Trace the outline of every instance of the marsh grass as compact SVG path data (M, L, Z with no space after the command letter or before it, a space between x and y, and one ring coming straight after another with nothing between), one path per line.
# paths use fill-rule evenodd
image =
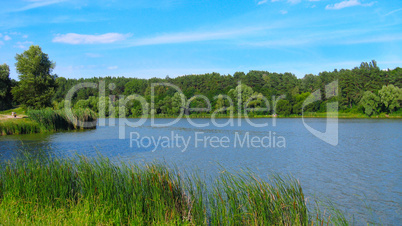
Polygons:
M36 122L46 131L54 131L67 130L80 129L84 129L85 127L79 123L79 121L90 122L94 121L90 127L87 127L87 129L91 129L96 128L96 116L94 112L88 109L76 109L72 111L74 118L71 122L68 118L65 112L61 110L42 109L40 110L31 110L27 112L30 119Z
M72 110L73 115L74 119L69 120L65 112L61 110L42 109L40 110L30 110L26 113L29 118L0 120L0 135L24 134L28 134L44 132L52 132L69 130L84 129L92 129L96 128L96 122L97 118L95 113L88 109L76 109ZM8 113L14 110L8 110L1 113ZM13 109L18 110L17 114L20 115L18 112L22 112L22 109ZM84 125L83 123L87 123L89 125Z
M309 212L301 186L296 180L275 175L268 181L261 180L250 173L221 173L217 180L209 183L194 174L184 177L176 170L169 169L166 165L157 163L138 165L113 164L109 159L100 156L94 159L90 159L80 156L74 159L60 159L27 154L10 162L2 163L0 173L0 224L107 224L130 225L167 224L198 225L290 225L333 224L346 225L348 221L323 216Z
M24 119L18 119L16 120L1 120L0 123L0 135L24 134L38 133L42 131L41 126L36 122L30 120Z

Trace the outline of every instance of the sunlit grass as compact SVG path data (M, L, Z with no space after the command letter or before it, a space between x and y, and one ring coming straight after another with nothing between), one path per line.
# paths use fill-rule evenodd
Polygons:
M263 180L248 172L234 173L223 171L216 181L207 182L194 174L184 177L176 170L169 169L166 165L156 163L141 165L126 165L122 163L114 164L109 159L101 157L90 159L81 156L75 159L58 159L47 157L37 157L28 154L10 162L2 163L0 173L0 224L123 224L138 225L161 224L216 225L288 225L335 224L344 225L348 223L343 216L330 218L331 211L325 215L309 211L302 189L298 181L290 177L281 177L275 174L269 180Z
M72 111L74 118L71 120L68 119L65 112L60 110L43 109L41 110L30 110L27 112L28 118L22 118L24 119L16 118L6 119L0 120L0 135L24 134L28 134L44 132L52 132L68 130L83 129L91 129L96 128L96 116L94 112L88 109L75 109ZM88 125L83 125L82 122L90 124ZM14 110L9 110L10 114ZM17 112L17 115L22 115ZM22 112L21 108L19 112Z
M86 122L90 122L95 121L91 126L87 128L96 128L96 120L96 116L94 112L88 109L76 109L72 110L74 118L70 120L65 112L61 110L44 109L40 110L31 110L27 113L30 119L39 123L45 130L50 131L70 130L75 129L81 129L85 128L84 126L79 123L79 121Z
M0 120L0 135L22 134L27 134L38 133L42 131L41 126L36 122L32 121L28 119L11 119L9 120Z
M11 116L12 111L13 112L17 113L18 116L25 116L26 114L26 110L20 107L17 108L9 109L8 110L0 111L0 115L7 115Z

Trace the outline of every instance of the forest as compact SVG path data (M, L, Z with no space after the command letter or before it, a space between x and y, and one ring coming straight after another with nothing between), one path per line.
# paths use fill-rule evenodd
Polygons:
M175 116L182 112L193 115L206 115L214 113L220 115L243 113L247 109L247 115L268 115L277 114L281 116L300 115L304 112L325 112L335 110L327 109L328 103L338 102L339 112L372 116L382 114L401 115L402 88L402 68L382 70L378 67L376 61L364 62L352 69L336 69L331 72L324 71L316 75L308 74L301 78L297 78L293 73L280 73L252 70L247 73L237 72L232 75L222 75L218 73L211 73L195 75L185 75L174 78L170 77L143 79L132 77L99 77L75 79L60 77L52 73L55 65L39 46L31 46L29 50L16 56L16 68L19 75L19 82L9 78L10 67L6 64L0 65L0 110L9 109L18 105L28 109L40 109L48 107L58 110L63 109L66 104L65 98L70 89L76 85L84 83L105 84L105 95L100 97L99 88L80 88L74 94L69 104L76 109L87 108L99 113L99 107L106 107L106 116L116 117L120 116L135 117L151 113L163 117ZM125 104L124 112L119 112L119 99L124 98L131 95L139 95L143 99L132 99ZM333 81L337 81L336 95L327 96L325 87ZM303 106L303 102L315 95L316 100L307 105ZM166 83L174 85L176 89L171 86L159 85L152 87L156 83ZM152 99L152 90L154 94Z
M317 75L309 74L300 79L290 73L275 73L264 71L237 72L232 75L222 75L218 73L212 73L196 75L186 75L174 78L157 78L145 79L118 77L99 77L84 79L67 79L63 77L56 78L57 89L52 100L52 106L57 109L64 108L64 99L67 93L74 85L85 82L98 83L102 80L106 85L106 114L111 111L112 116L118 117L118 99L125 96L137 94L145 98L147 103L151 102L151 83L170 83L179 87L187 100L190 108L208 108L207 101L196 95L204 95L211 103L210 110L206 112L196 112L190 111L189 114L207 114L221 109L219 113L228 114L232 109L234 113L238 112L238 89L241 89L242 111L247 100L252 99L246 104L252 111L248 114L267 115L275 113L281 115L301 115L303 102L316 90L321 90L321 99L305 106L304 112L326 112L327 103L338 101L339 111L346 113L364 113L370 116L382 113L392 114L400 111L401 94L402 76L402 68L396 68L392 70L380 70L375 61L368 63L363 63L351 70L347 69L335 70L331 72L322 72ZM186 106L182 106L180 94L174 88L165 86L155 86L154 113L167 116L176 115ZM98 113L99 89L83 88L76 92L73 99L73 108L89 108ZM132 101L126 105L125 116L137 117L145 113L149 113L149 105L145 110L139 101ZM325 94L325 86L336 80L338 81L338 96L327 98ZM109 89L109 84L113 84L113 89ZM230 106L230 98L233 102ZM264 101L264 96L268 102ZM116 108L110 110L112 106Z

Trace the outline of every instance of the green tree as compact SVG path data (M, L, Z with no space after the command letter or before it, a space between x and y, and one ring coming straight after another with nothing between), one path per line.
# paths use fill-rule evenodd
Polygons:
M309 92L307 92L300 94L296 95L294 99L295 99L295 104L293 106L293 113L298 114L302 114L302 109L303 103L310 94ZM304 110L307 111L307 108Z
M172 112L173 114L177 114L180 113L182 108L185 108L185 103L182 103L182 99L186 100L184 94L177 92L173 95L172 100Z
M378 107L380 103L380 98L376 95L373 93L369 91L366 91L363 95L362 99L361 99L360 103L363 107L366 115L370 116L373 114L378 113Z
M383 86L381 90L378 91L379 96L384 107L387 112L393 112L395 108L399 108L400 106L400 102L402 99L402 89L399 88L394 86L395 85L389 85L387 86Z
M12 82L10 78L9 77L9 66L6 64L2 64L4 65L0 65L0 110L2 110L7 109L11 107L12 100L11 91Z
M237 86L235 87L237 88L229 90L228 95L231 99L232 98L236 113L239 106L238 105L240 102L240 109L243 109L243 104L249 101L249 98L252 97L253 93L254 93L252 88L244 84L242 84Z
M20 81L18 85L12 89L12 93L15 99L25 107L38 109L44 107L51 106L51 99L55 92L56 84L55 80L56 76L51 74L56 64L49 60L48 54L43 53L40 47L32 45L30 48L21 54L17 54L15 58L16 60L16 67Z
M139 79L133 78L132 80L125 84L125 88L124 93L126 95L138 94L143 95L148 85L146 80L144 79Z
M170 96L166 96L163 100L160 100L157 104L157 113L166 114L171 115L172 113L172 98Z
M77 109L83 109L90 108L90 105L89 100L79 100L75 103L74 108Z
M279 115L286 115L284 116L290 115L291 111L291 106L288 100L284 100L282 99L278 101L276 105L276 113Z

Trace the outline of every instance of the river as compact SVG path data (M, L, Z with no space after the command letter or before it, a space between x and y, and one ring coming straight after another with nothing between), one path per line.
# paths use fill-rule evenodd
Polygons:
M200 174L213 177L223 168L233 170L249 168L263 178L272 173L289 174L300 180L307 197L315 197L321 200L329 199L349 217L353 216L358 224L369 222L379 222L383 224L401 225L402 218L402 120L366 119L339 119L338 145L334 146L318 138L307 130L301 119L279 119L251 119L251 122L257 124L268 123L268 126L260 127L252 126L244 119L234 121L233 125L220 126L214 125L210 119L192 119L192 123L183 119L168 127L152 127L149 119L140 127L133 128L123 125L123 121L106 120L107 126L99 126L94 130L41 134L4 136L0 137L0 155L4 160L14 156L20 148L34 151L41 150L57 156L69 156L77 153L95 157L99 153L112 159L132 163L164 161L168 164L176 165L181 170L196 171ZM310 127L325 132L326 119L312 119L304 119ZM155 123L161 124L173 121L173 119L155 119ZM217 119L215 123L222 124L227 123L229 119ZM193 123L204 124L204 127L194 126Z

